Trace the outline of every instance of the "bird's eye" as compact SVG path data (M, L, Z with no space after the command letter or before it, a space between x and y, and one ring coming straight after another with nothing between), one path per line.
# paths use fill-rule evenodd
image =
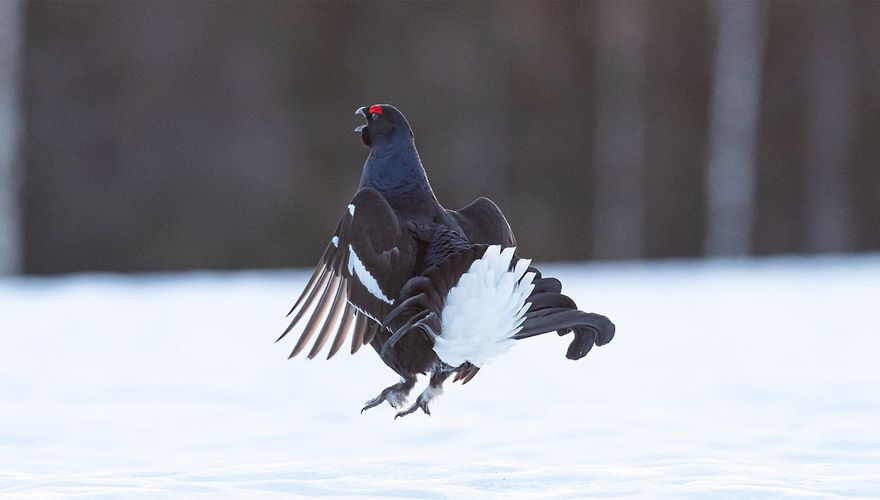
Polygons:
M372 120L376 120L383 114L383 110L381 106L379 105L374 105L370 107L368 111L371 115Z

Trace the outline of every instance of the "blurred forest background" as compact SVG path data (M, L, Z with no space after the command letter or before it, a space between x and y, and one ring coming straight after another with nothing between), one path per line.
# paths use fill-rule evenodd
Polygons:
M0 0L0 273L35 273L286 267L314 264L357 185L367 152L352 129L362 121L352 113L358 106L391 102L407 114L434 189L444 206L458 208L485 194L508 215L523 254L542 260L623 259L790 253L856 252L880 249L880 1L771 2L407 3L291 2L27 2Z

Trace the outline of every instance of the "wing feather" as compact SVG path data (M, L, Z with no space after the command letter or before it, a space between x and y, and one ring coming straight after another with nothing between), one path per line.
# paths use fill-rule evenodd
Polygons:
M366 330L362 343L362 345L366 345L371 343L375 337L381 327L378 323L376 323Z
M464 385L471 381L476 375L479 371L481 367L473 366L468 371L466 375L462 377L462 385Z
M391 309L402 286L412 275L418 246L408 232L403 231L397 214L380 193L369 187L358 192L338 223L336 231L309 280L290 312L295 316L279 340L303 321L307 322L292 352L291 358L303 351L311 339L315 339L308 353L309 358L316 356L326 344L331 343L328 359L336 353L351 332L352 336L352 353L371 341L378 328L378 322Z
M494 245L500 245L504 247L515 247L516 243L513 233L508 222L496 204L487 198L481 197L465 207L456 211L447 210L459 224L470 242L475 244Z
M329 309L332 304L341 280L340 276L333 276L324 291L321 298L290 356L291 358L295 356L304 349L307 343L317 330L326 320L326 315Z
M328 256L331 250L331 245L328 245L319 261L319 262L309 281L297 300L287 315L290 316L303 301L306 297L311 295L311 293L319 280L324 276L328 268L327 264Z
M340 284L337 289L329 314L320 331L316 339L310 352L307 357L311 359L317 355L330 337L330 332L335 329L340 320L344 310L347 306L347 301L345 295L345 287Z
M329 271L327 267L323 267L318 283L313 287L298 313L294 317L288 326L276 342L285 337L303 317L310 308L314 300L325 292L329 282L332 272L327 272Z
M363 343L363 340L367 326L367 318L365 314L358 312L357 317L352 335L351 350L351 355L357 352Z
M355 317L355 308L350 303L346 303L346 308L343 314L343 320L337 332L329 352L327 359L330 359L338 351L345 340L354 323Z

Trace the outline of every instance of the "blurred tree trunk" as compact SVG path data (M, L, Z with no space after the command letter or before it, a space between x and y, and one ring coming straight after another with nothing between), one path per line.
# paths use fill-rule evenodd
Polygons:
M816 3L812 17L815 26L812 31L809 64L806 74L810 108L807 113L807 126L808 136L805 159L807 183L806 216L808 235L807 250L819 252L840 252L852 249L854 244L852 199L847 172L855 129L855 111L856 91L853 55L851 48L855 42L852 38L855 28L845 4L829 3Z
M705 253L711 255L741 255L750 253L755 201L756 158L760 110L766 24L765 4L751 1L740 2L728 0L711 4L715 13L717 35L710 114L710 141L707 176L707 232L704 248Z
M645 82L645 54L646 22L643 4L637 2L604 1L597 4L597 42L596 63L597 67L596 154L595 219L593 235L593 255L599 258L637 258L643 256L646 197L646 172L645 157L646 135Z
M0 1L0 275L20 272L22 263L19 193L20 177L18 173L19 125L21 121L18 106L21 53L21 39L24 10L23 4L15 0Z

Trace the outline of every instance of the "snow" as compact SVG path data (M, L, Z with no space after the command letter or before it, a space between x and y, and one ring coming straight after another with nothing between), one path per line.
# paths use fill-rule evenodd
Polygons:
M0 280L0 495L15 497L251 497L284 496L578 498L593 496L702 497L880 497L880 372L876 362L880 345L876 316L880 302L880 256L602 265L540 265L545 274L556 275L583 309L606 314L618 324L616 339L575 363L564 358L569 339L550 335L525 340L483 369L469 385L448 384L429 417L419 412L395 421L387 404L360 415L361 404L398 379L368 347L354 356L341 353L331 360L286 359L294 341L273 342L286 325L284 316L309 275L305 272L196 273L143 276L90 275Z

